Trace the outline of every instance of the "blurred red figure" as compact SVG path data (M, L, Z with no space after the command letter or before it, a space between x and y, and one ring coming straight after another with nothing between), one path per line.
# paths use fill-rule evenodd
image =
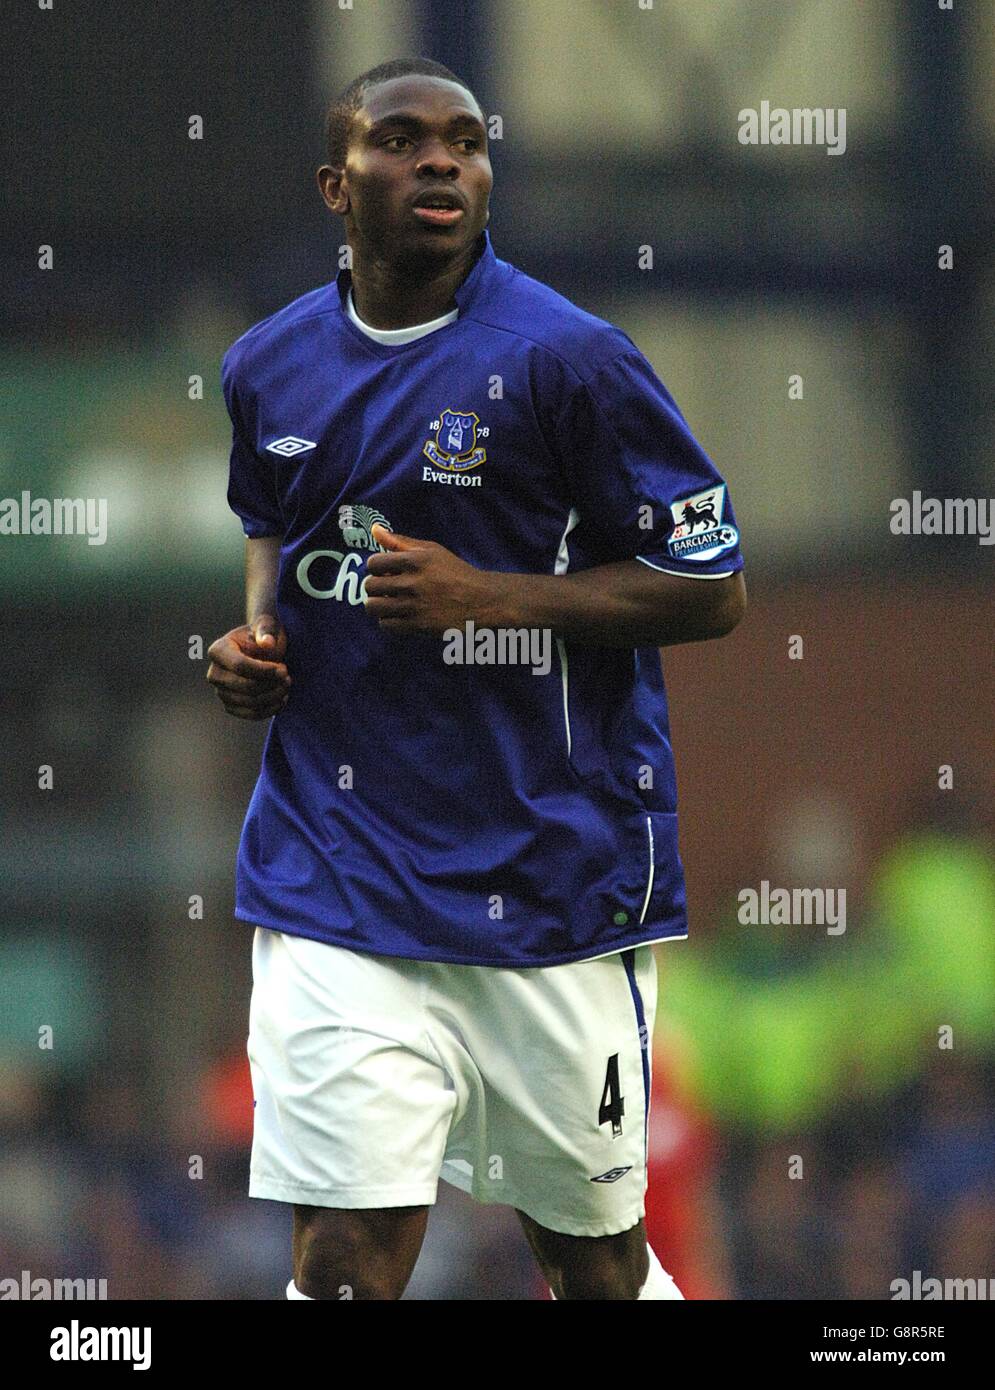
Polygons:
M731 1298L732 1293L716 1190L716 1136L707 1118L682 1091L668 1057L672 1056L672 1039L665 1049L659 1045L654 1049L648 1143L649 1188L645 1199L647 1240L688 1300Z
M253 1098L249 1061L242 1046L219 1057L205 1072L202 1098L214 1139L218 1141L250 1149L252 1136Z

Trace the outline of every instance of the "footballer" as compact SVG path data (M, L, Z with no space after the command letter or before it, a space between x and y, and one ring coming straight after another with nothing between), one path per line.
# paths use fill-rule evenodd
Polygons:
M492 180L484 118L475 97L452 71L422 58L383 63L350 84L328 113L328 159L316 176L325 205L343 219L349 253L338 276L252 327L225 354L221 381L233 428L228 498L246 533L246 622L212 644L208 677L231 716L271 720L238 851L235 917L255 927L248 1046L255 1104L249 1195L293 1206L293 1299L400 1299L416 1262L440 1176L482 1201L512 1205L555 1300L682 1299L647 1242L643 1221L656 972L652 944L686 937L686 899L677 833L675 778L659 647L724 636L746 608L739 535L726 486L645 358L626 335L496 256L487 229ZM550 636L553 661L538 671L524 660L443 660L445 635L465 632Z

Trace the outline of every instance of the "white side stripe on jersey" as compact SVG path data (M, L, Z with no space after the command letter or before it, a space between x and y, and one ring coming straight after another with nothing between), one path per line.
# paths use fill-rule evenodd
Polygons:
M562 638L557 638L556 643L561 669L562 694L566 740L566 751L569 759L572 745L569 711L568 678L568 663L565 645ZM566 538L579 522L580 518L576 508L571 508L565 529L560 541L554 565L554 575L564 575L569 567L569 556Z
M647 825L649 844L649 872L645 898L639 921L643 922L648 908L651 896L655 870L654 843L651 820L647 814Z
M564 643L561 638L556 638L556 644L561 666L562 693L566 739L566 751L569 759L572 745L569 712L568 689L568 662Z

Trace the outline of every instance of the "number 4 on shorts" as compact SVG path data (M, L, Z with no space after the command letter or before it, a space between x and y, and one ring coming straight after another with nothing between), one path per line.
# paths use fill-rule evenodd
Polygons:
M621 1093L618 1062L618 1053L609 1056L599 1111L599 1126L610 1120L612 1124L612 1135L613 1139L622 1135L622 1118L624 1114L624 1099Z

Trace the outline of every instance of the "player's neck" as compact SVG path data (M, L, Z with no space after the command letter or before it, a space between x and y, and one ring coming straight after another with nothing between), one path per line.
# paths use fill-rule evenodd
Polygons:
M480 242L471 245L451 261L420 263L390 261L353 245L352 282L353 300L358 316L370 327L386 330L405 328L433 321L456 308L455 292L464 281L478 258L481 249Z

